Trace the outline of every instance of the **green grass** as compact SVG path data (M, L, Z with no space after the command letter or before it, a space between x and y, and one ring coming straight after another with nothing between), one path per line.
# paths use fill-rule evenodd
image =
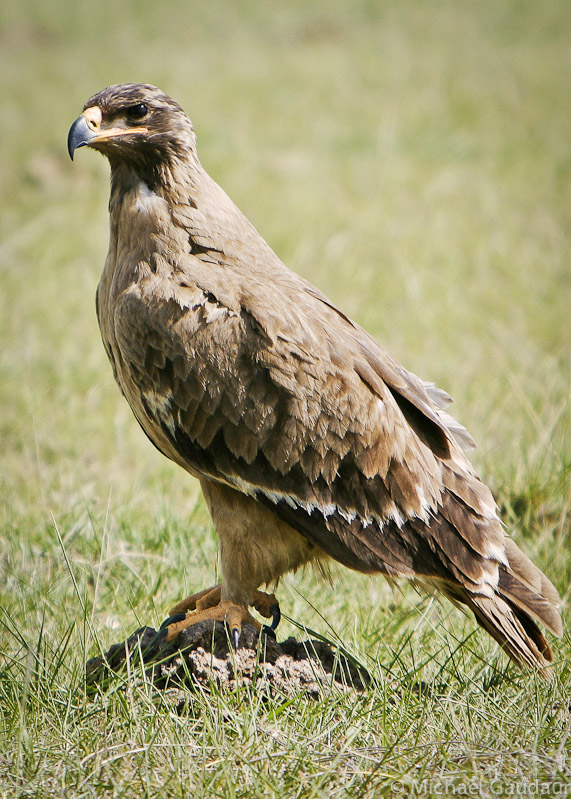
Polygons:
M571 346L570 216L571 10L567 0L540 3L488 0L479 3L349 0L307 3L139 2L85 4L62 0L25 0L0 9L0 83L2 87L0 197L0 498L0 797L245 797L367 797L403 795L562 795L571 782L570 633L557 643L553 682L514 670L472 620L407 588L395 593L382 581L334 569L333 586L306 572L284 579L279 594L285 613L328 636L335 635L369 667L375 683L365 695L333 693L316 702L301 696L287 702L252 692L192 694L183 714L141 679L118 680L105 695L88 698L84 688L85 659L146 623L157 625L173 600L216 579L216 542L197 485L150 448L116 389L99 338L92 299L106 252L108 171L103 159L82 150L73 166L64 151L67 131L87 97L109 83L135 79L158 84L181 102L194 119L202 161L290 266L308 277L379 338L410 370L436 381L456 398L455 412L480 442L473 461L494 490L509 530L568 598L571 572L569 371ZM296 629L284 622L283 637Z

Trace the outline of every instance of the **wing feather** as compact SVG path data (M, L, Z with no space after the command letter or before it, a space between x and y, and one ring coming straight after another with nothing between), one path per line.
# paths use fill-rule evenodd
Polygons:
M245 291L238 282L231 296L227 284L223 297L199 287L186 272L183 280L150 278L133 285L115 304L115 326L126 377L123 389L136 409L138 395L155 398L135 413L151 439L158 427L168 440L169 455L190 470L234 487L271 507L276 514L332 556L355 568L397 575L451 576L471 587L497 584L497 564L503 560L503 533L494 512L491 496L474 474L446 429L423 383L384 358L383 350L374 351L368 336L300 282L287 286L287 297L277 284L268 313L249 285L248 308L239 302ZM476 512L476 523L467 517Z

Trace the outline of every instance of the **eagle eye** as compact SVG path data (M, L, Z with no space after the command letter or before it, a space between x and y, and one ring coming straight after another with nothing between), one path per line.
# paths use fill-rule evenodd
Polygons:
M148 106L143 103L137 103L127 108L126 113L128 119L132 121L139 121L143 119L148 113Z

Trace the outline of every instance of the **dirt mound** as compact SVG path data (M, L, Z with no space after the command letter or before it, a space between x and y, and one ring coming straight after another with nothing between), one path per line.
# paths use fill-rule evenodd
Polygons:
M158 688L176 687L221 686L235 687L250 685L288 695L304 693L316 698L334 689L363 691L371 681L368 673L331 646L319 640L296 641L293 637L279 643L268 634L259 634L255 627L243 626L238 651L231 647L226 626L220 622L204 621L184 630L175 641L167 642L163 634L150 627L142 627L122 643L113 645L104 656L92 658L86 665L86 679L88 688L92 689L107 684L114 674L123 671L128 660L134 663L142 661L148 678Z

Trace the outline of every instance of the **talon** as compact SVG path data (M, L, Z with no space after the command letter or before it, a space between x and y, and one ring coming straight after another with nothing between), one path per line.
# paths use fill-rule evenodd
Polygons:
M272 620L271 624L269 628L274 632L277 628L280 622L281 618L281 613L279 604L276 603L270 607L271 617L272 615ZM274 634L274 640L275 638L275 632Z
M280 622L281 614L278 600L277 599L274 594L270 594L259 591L256 591L252 603L258 612L264 617L272 619L271 627L274 631Z
M176 613L172 615L165 619L159 627L159 632L171 625L183 621L186 617L186 613Z
M276 635L275 630L273 626L267 625L263 625L261 629L261 633L262 631L266 636L272 640L276 641Z
M231 632L232 633L232 637L234 650L238 650L239 646L240 634L240 630L237 628L233 628Z

